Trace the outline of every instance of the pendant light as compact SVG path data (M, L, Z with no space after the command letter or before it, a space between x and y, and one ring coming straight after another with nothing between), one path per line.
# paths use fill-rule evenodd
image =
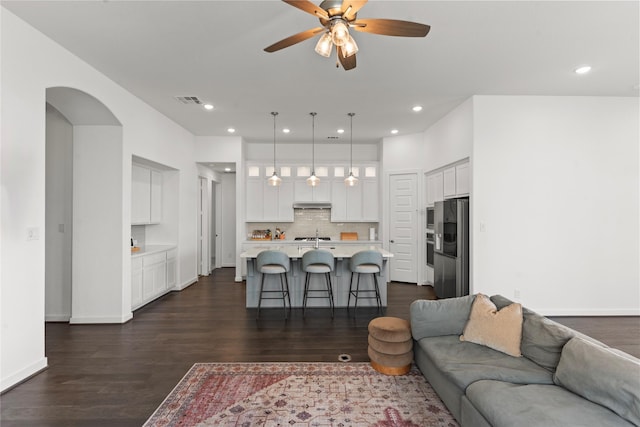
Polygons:
M276 117L278 114L278 112L270 112L273 117L273 131L274 129L273 138L273 149L274 153L273 157L274 161L274 170L272 176L268 180L268 184L271 186L279 186L282 182L281 178L277 175L276 168Z
M315 112L311 112L310 114L312 117L312 170L311 174L306 181L309 186L315 187L321 180L316 176L315 171L315 116L318 114Z
M352 163L353 157L353 117L356 113L347 113L350 118L350 164L349 175L344 181L347 186L357 186L358 180L353 174L353 167Z

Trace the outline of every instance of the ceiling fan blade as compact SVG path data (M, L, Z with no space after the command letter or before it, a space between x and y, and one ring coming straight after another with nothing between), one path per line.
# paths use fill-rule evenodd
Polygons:
M337 52L338 58L345 71L347 71L355 68L356 66L356 55L354 54L348 57L344 58L343 56L341 47L337 46Z
M281 0L288 4L306 12L315 16L318 18L329 19L327 12L323 9L320 8L314 4L307 0Z
M321 32L325 30L323 27L318 27L313 29L307 30L296 34L279 41L265 48L264 51L271 53L293 45L308 39Z
M341 8L344 19L350 21L354 19L358 11L366 4L368 0L344 0Z
M387 19L377 19L358 19L351 24L352 28L357 31L382 35L409 37L425 37L428 33L430 29L429 25L406 21Z

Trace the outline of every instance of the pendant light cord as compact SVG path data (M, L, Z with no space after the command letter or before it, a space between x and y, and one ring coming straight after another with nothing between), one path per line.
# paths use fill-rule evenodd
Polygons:
M273 117L273 155L274 168L274 172L275 174L276 164L276 117L278 114L278 112L271 112L271 113Z
M310 114L312 117L312 175L315 175L315 116L318 114L315 112L311 112Z
M347 113L350 117L350 173L354 172L353 171L352 161L353 159L353 143L352 139L353 133L353 117L356 113Z

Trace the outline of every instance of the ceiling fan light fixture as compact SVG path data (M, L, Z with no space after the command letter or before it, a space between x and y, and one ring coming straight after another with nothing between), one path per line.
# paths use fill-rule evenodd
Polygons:
M342 19L337 19L331 27L331 35L333 43L337 46L343 46L348 40L350 36L349 33L348 28L346 24Z
M351 35L349 35L347 40L342 47L341 52L342 50L343 57L347 58L357 53L359 49L355 41Z
M315 48L315 52L322 56L327 57L331 55L332 48L333 46L332 37L330 32L325 32L320 38L317 43Z

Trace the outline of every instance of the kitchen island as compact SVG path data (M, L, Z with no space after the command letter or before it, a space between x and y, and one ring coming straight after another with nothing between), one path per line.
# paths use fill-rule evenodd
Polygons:
M271 245L263 245L249 246L239 256L247 261L246 288L246 307L250 308L257 307L258 303L261 275L255 268L256 258L259 252L269 249L282 251L288 255L291 261L291 269L288 275L290 294L292 307L303 307L305 272L301 270L301 260L304 253L315 249L307 242L301 245L295 244L279 244L274 240ZM320 249L327 250L333 254L336 262L335 268L331 276L333 286L335 307L347 307L350 277L349 262L351 257L357 252L364 250L375 250L381 253L383 257L383 267L378 279L383 307L387 305L388 260L394 255L376 245L358 244L331 241L320 243ZM310 277L312 289L324 289L324 276L315 273ZM329 299L316 298L308 300L307 307L329 307ZM261 307L282 307L282 301L274 300L263 300ZM358 307L375 306L375 299L363 299L358 302ZM372 287L371 278L363 276L361 280L361 286ZM268 277L269 283L273 286L278 277Z

